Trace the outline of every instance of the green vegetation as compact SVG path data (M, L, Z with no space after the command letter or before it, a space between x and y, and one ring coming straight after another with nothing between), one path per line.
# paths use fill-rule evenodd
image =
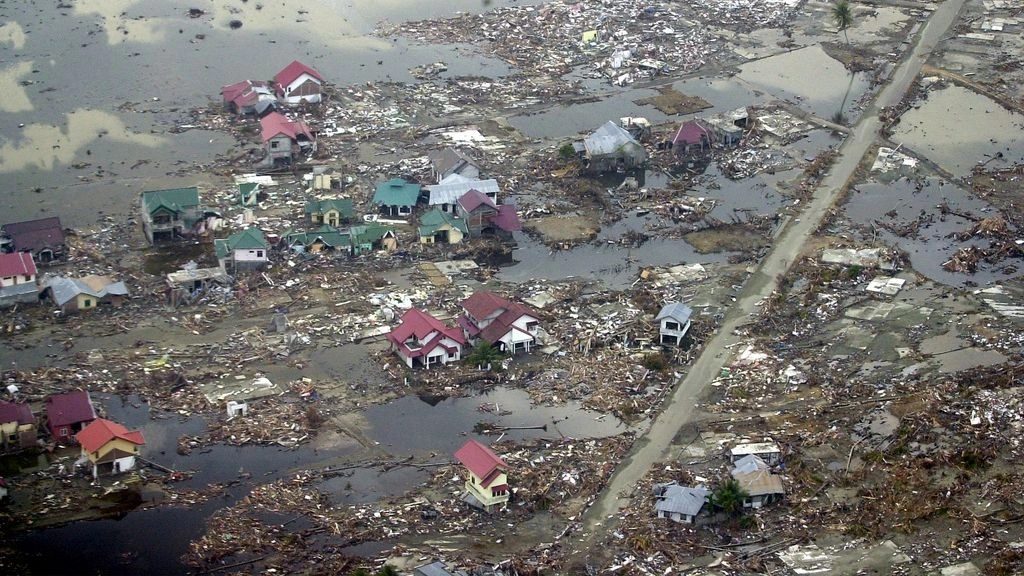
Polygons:
M560 146L558 151L560 159L566 162L572 160L575 156L575 150L573 145L571 142L567 142Z
M472 365L487 368L489 365L491 370L500 372L503 355L501 351L488 342L481 340L464 359Z
M714 507L723 511L732 516L737 516L743 512L743 502L749 495L734 478L728 478L716 487L711 495L710 502Z

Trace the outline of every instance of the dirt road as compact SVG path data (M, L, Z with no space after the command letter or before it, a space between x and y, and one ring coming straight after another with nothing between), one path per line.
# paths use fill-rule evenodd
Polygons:
M952 25L964 4L964 0L947 0L934 11L920 33L912 50L895 70L891 78L864 112L840 148L837 159L830 172L823 180L799 218L790 221L776 240L771 251L762 261L725 319L719 331L707 343L704 350L669 398L662 413L655 419L647 433L638 439L632 453L622 461L605 489L583 516L581 530L577 537L574 560L581 563L593 554L593 546L605 534L615 529L618 522L617 512L628 503L629 493L655 462L665 458L673 439L681 428L691 423L696 404L708 383L715 379L741 339L733 331L746 323L775 288L778 278L785 273L801 252L806 239L814 233L875 139L881 126L877 112L880 108L897 104L915 79L938 41Z

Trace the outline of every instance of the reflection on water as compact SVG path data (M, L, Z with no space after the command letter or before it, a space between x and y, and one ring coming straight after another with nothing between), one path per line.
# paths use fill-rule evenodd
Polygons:
M67 114L66 128L51 125L33 124L25 126L19 139L15 141L6 140L0 148L0 173L9 173L33 167L49 170L60 164L70 164L87 145L98 138L108 138L117 142L152 148L160 146L164 141L163 137L130 132L118 117L110 113L96 110L79 109Z
M16 49L20 49L24 47L25 43L25 34L19 23L11 21L0 25L0 43L10 43Z
M0 71L0 107L0 111L7 112L22 112L32 110L34 106L21 82L32 73L33 65L31 61L18 63L6 69Z

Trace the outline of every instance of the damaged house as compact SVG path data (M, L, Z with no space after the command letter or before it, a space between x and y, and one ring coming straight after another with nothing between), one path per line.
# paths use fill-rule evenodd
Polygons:
M197 225L204 219L200 203L198 187L145 191L141 193L140 206L143 231L150 244L176 240L193 234Z
M272 105L277 98L270 84L264 81L245 80L240 82L222 87L220 91L225 107L232 112L239 115L256 115L265 110L268 105Z
M21 303L33 303L39 300L39 287L35 263L28 252L15 252L13 253L0 253L0 306L6 306Z
M0 447L4 451L13 451L36 446L36 420L29 405L25 403L14 403L0 400Z
M337 199L318 199L307 202L305 206L305 213L312 224L323 224L334 227L337 227L347 223L351 220L354 214L354 206L352 200L348 199L339 198Z
M497 508L504 506L510 498L510 492L506 473L508 469L507 464L488 447L477 441L470 439L454 453L454 457L467 469L467 478L465 484L466 493L465 501L472 506L491 512Z
M442 150L435 150L428 152L428 157L431 164L433 178L438 184L442 183L451 176L456 175L469 180L475 180L480 176L481 172L479 165L471 158L459 150L450 147Z
M456 212L458 201L470 191L475 190L483 194L496 204L498 200L499 185L495 179L480 180L463 176L458 174L448 176L437 184L425 186L428 196L428 205L432 208L438 208L446 212Z
M273 79L279 100L289 105L312 104L321 102L323 78L316 70L296 60L292 62L275 75Z
M612 121L608 121L591 134L579 142L574 143L574 149L582 160L585 171L592 173L602 173L628 170L642 166L647 160L647 153L643 146L625 129Z
M444 244L456 244L461 243L463 239L469 235L469 230L466 221L454 215L436 208L427 212L420 217L420 224L418 231L420 243L425 244L439 243Z
M88 392L83 390L77 390L66 393L50 395L45 402L47 427L55 443L61 444L74 439L76 434L97 418L95 410Z
M65 314L93 309L103 305L121 306L128 295L128 290L123 281L115 281L108 277L96 275L90 275L80 278L52 277L45 281L43 295L48 298Z
M655 509L658 518L666 518L678 523L692 524L708 502L711 491L704 486L692 487L686 487L673 482L666 484L654 485Z
M521 223L512 205L505 205L499 206L488 196L476 190L471 190L458 200L457 207L457 214L464 219L471 236L498 236L504 238L510 238L513 232L521 230Z
M468 339L474 343L484 341L496 346L503 352L513 354L521 352L529 352L536 346L539 327L539 319L533 310L524 305L510 301L490 292L476 292L461 303L463 314L459 316L458 321Z
M266 154L261 164L267 166L287 166L305 155L315 152L316 148L315 137L305 122L298 120L291 120L277 112L272 112L260 119L261 137Z
M770 472L769 465L756 455L751 454L743 457L735 462L734 469L730 472L732 476L747 495L743 503L744 507L757 509L782 499L785 493L781 477Z
M28 252L37 264L44 264L63 259L66 254L66 243L64 230L58 217L50 217L40 219L4 224L0 230L0 252Z
M692 311L689 307L682 303L675 302L664 305L654 320L659 323L659 342L663 345L673 345L677 346L681 344L684 337L690 328Z
M710 152L714 135L711 128L706 123L699 119L692 119L682 124L672 141L672 149L677 156L684 158L693 158L702 157Z
M420 367L429 368L438 364L443 365L460 360L466 340L461 331L454 327L448 327L428 313L412 308L404 313L398 326L386 335L392 349L409 368Z
M394 178L378 185L372 199L372 203L379 206L382 213L387 216L398 217L409 216L420 199L421 184L409 182L401 178Z
M312 231L299 231L291 230L283 233L279 246L297 253L309 253L314 254L324 252L351 252L351 237L348 232L344 232L328 225L324 225Z

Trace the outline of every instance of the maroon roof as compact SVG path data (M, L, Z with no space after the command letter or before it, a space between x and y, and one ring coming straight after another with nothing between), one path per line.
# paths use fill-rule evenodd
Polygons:
M222 87L221 92L224 103L233 103L239 107L249 106L255 104L259 99L259 93L254 88L269 88L267 82L263 81L244 80L244 81Z
M497 341L509 331L513 323L524 315L535 316L534 312L524 305L513 302L489 292L476 292L463 302L462 306L472 317L478 321L491 317L498 311L497 317L480 332L479 336L485 340L492 343Z
M313 140L313 136L308 127L303 121L299 120L293 121L278 112L272 112L260 119L261 131L261 135L264 143L281 134L288 136L291 140L296 140L298 135L305 135L309 140Z
M36 251L46 248L53 248L65 245L65 238L62 226L58 217L51 217L36 220L4 224L3 229L4 233L12 239L16 251Z
M673 140L673 144L699 144L703 141L711 139L710 130L697 120L691 120L682 124Z
M47 419L51 426L62 426L95 420L96 414L87 391L77 390L68 393L52 395L46 399Z
M514 205L505 204L498 207L498 213L490 218L490 222L500 229L507 232L514 232L519 231L523 228L517 214Z
M412 308L403 314L400 325L391 331L387 337L393 344L401 348L409 357L417 357L425 355L434 350L445 336L461 344L465 344L465 338L461 331L456 328L449 328L431 315L416 308ZM406 341L413 337L421 342L421 347L414 350L407 347ZM438 334L429 340L424 340L432 333Z
M17 403L13 403L5 401L0 401L0 424L8 423L16 421L19 424L31 424L35 422L35 418L32 414L31 407L27 404Z
M468 469L474 475L482 479L481 483L485 488L498 476L497 472L507 470L507 464L488 447L475 440L470 439L454 454L456 459Z
M20 275L36 275L37 270L31 255L26 252L16 252L8 254L0 254L0 277L10 277Z
M304 73L308 74L323 83L323 77L314 69L296 60L291 63L274 76L274 82L283 88L289 85Z
M485 205L497 211L497 207L493 201L487 196L481 192L475 189L471 189L458 199L458 204L467 212L472 212L480 206Z

